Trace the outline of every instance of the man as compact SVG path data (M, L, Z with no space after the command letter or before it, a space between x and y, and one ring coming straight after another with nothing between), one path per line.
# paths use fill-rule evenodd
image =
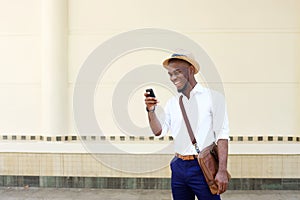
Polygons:
M183 52L174 54L163 62L163 66L167 69L170 79L181 94L170 99L167 103L165 110L165 120L161 124L155 113L155 108L158 102L157 98L151 97L145 92L145 102L150 126L153 132L157 136L164 136L170 130L174 140L174 144L175 156L170 165L172 171L171 184L173 200L194 200L196 195L199 200L220 200L220 194L226 191L228 185L227 172L228 142L229 136L228 121L225 107L224 98L221 94L203 87L196 81L195 76L198 72L200 68L198 62L194 59L192 54ZM215 179L218 185L218 194L212 195L210 191L196 157L197 153L194 146L193 146L183 119L179 104L179 95L183 95L183 103L194 134L199 147L200 151L214 142L217 143L219 150L219 169Z

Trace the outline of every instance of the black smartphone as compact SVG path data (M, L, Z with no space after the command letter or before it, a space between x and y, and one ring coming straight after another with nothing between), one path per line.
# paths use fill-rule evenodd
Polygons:
M153 89L146 89L146 92L149 93L149 97L155 97L155 95L153 91Z

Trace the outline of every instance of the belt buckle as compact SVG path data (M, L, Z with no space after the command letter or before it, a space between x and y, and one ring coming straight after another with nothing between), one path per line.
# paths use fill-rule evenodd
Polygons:
M185 161L186 160L190 160L188 158L190 157L186 156L181 156L181 159Z
M194 160L196 158L195 155L187 155L185 156L178 154L178 158L179 158L185 161L188 160Z

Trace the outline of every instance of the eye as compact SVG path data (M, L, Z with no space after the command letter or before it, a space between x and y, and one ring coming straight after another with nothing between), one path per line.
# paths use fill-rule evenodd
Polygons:
M169 77L176 76L176 77L182 74L182 71L178 69L172 72L168 72L169 76Z
M181 74L182 73L181 70L176 70L175 72L174 70L174 75L177 76Z

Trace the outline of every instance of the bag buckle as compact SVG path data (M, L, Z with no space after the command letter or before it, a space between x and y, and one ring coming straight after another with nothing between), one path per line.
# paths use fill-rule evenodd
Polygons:
M197 143L192 144L194 145L195 149L198 154L200 153L199 147L198 147Z

